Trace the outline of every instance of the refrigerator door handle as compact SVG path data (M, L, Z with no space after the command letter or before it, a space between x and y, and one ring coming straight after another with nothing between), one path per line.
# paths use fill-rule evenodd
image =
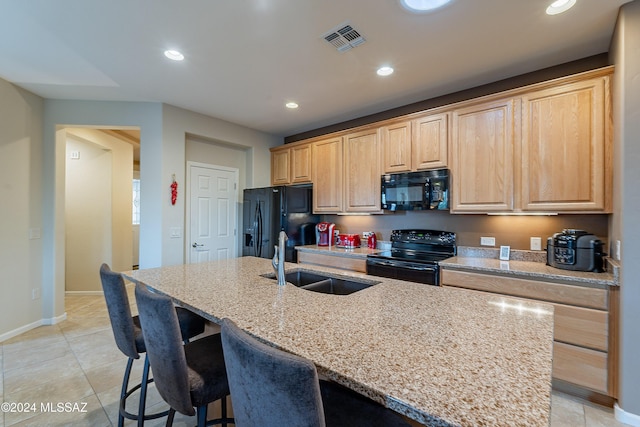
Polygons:
M259 200L258 202L257 209L257 217L256 215L258 225L257 226L257 236L256 251L256 255L257 257L261 257L262 249L262 221L263 223L262 211Z

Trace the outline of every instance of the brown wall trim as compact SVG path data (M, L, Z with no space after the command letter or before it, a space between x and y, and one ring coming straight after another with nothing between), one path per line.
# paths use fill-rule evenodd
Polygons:
M607 52L565 63L498 81L484 85L421 101L381 112L289 136L284 138L285 144L377 122L421 111L504 91L582 72L610 65Z

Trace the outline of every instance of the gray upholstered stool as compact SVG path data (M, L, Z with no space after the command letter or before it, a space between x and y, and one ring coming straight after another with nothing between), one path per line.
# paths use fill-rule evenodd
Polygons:
M154 380L149 378L149 359L145 356L142 378L140 383L129 389L129 379L134 359L140 359L140 354L147 352L138 316L132 316L124 280L120 273L113 272L106 263L101 265L100 275L105 298L115 340L118 347L128 358L122 385L119 406L118 426L123 427L125 418L136 420L141 427L145 420L153 419L168 415L168 411L153 414L145 415L147 385ZM205 320L199 316L185 309L177 308L175 310L179 319L182 339L187 340L204 332ZM126 399L137 390L140 390L138 413L133 414L126 411Z
M176 411L186 415L197 415L198 427L213 424L220 424L224 427L229 423L234 423L233 418L227 418L226 401L229 391L220 334L210 335L184 345L181 339L178 319L170 298L152 292L144 285L136 284L135 293L139 314L147 351L157 390L161 396L171 407L166 425L171 426ZM207 422L207 404L221 399L221 418Z
M236 423L237 427L281 427L322 427L326 426L365 427L410 427L399 415L352 391L333 383L319 380L315 366L311 361L274 348L260 342L240 329L230 319L223 319L221 332L228 378Z

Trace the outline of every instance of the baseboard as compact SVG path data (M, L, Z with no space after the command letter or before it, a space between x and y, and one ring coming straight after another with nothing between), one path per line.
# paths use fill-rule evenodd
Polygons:
M43 321L42 319L35 322L28 324L7 332L1 335L0 336L0 342L2 342L9 339L36 328L43 325Z
M42 319L42 324L45 325L54 325L63 321L67 319L67 314L66 312L61 315L56 317Z
M614 411L615 419L620 422L627 424L634 427L640 427L640 415L633 414L625 411L619 407L617 403L614 406Z
M101 296L103 295L103 291L65 291L65 295L68 296L82 296L86 295L93 296Z

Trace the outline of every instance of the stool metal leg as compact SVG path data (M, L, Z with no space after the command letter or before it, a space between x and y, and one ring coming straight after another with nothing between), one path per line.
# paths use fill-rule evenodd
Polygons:
M138 416L138 427L143 427L145 419L145 412L146 402L147 388L149 381L149 361L146 353L144 363L142 379L141 383L139 403Z
M153 382L153 379L149 379L149 371L150 367L148 359L145 354L144 366L141 383L128 390L131 369L134 359L129 357L125 371L121 392L119 408L118 427L123 427L125 418L137 421L138 426L143 426L145 420L156 419L167 415L170 411L165 411L153 414L145 415L147 388L149 383ZM126 401L135 391L140 390L140 396L138 414L133 414L126 411Z
M118 427L123 427L124 425L125 403L126 405L127 392L129 380L130 375L133 362L133 358L128 358L128 360L124 375L121 391L119 406Z

